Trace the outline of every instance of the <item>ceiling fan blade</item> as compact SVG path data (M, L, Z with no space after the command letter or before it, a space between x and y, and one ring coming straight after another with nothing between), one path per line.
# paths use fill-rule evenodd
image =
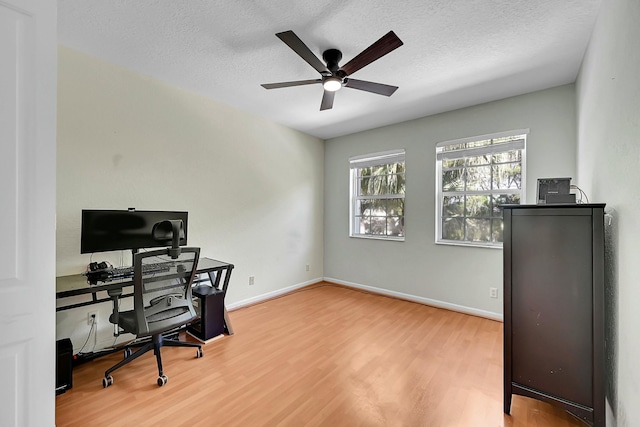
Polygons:
M324 63L322 63L318 57L303 43L293 31L291 30L275 34L279 38L293 50L303 59L319 72L322 74L330 72Z
M335 95L336 91L330 91L324 90L324 92L321 104L320 111L331 109L333 105Z
M273 89L280 88L298 86L320 83L323 81L320 79L314 79L312 80L293 81L287 82L276 83L264 84L260 85L266 89Z
M403 45L403 43L396 35L393 31L391 31L382 37L343 66L342 65L341 70L347 76L352 74L358 70L387 54L399 47Z
M381 95L387 96L391 96L399 87L367 81L351 79L348 79L344 87L361 90Z

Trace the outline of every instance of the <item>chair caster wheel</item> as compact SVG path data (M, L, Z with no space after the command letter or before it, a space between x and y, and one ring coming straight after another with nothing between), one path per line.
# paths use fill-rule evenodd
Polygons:
M113 381L113 377L109 375L109 376L103 378L102 381L103 388L107 388L109 386L113 385L114 379Z
M131 357L132 352L131 348L126 348L124 351L124 357L125 359L129 357L130 355Z
M157 383L159 387L160 387L164 385L168 382L168 377L165 375L161 375L163 376L158 377Z
M200 347L197 351L196 356L196 358L202 358L203 356L203 352L201 348Z

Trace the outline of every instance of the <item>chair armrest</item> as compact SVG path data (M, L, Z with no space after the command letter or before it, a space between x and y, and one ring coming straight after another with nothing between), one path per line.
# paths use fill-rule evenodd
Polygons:
M112 313L109 317L109 321L115 325L113 335L117 337L119 334L119 329L118 325L119 317L119 300L122 294L122 288L118 289L114 289L106 291L112 300L113 306Z

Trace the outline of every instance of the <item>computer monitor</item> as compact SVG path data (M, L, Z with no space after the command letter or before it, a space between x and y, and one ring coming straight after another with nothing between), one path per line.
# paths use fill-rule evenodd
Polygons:
M81 253L89 253L122 250L130 250L134 252L143 248L166 247L172 245L171 235L165 240L154 238L153 231L154 225L165 220L182 220L179 243L182 247L187 244L187 235L188 213L177 211L142 211L131 209L129 210L82 210L81 241Z

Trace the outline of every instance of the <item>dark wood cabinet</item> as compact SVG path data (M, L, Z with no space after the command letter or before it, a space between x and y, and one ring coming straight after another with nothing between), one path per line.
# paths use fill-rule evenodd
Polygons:
M604 204L578 204L574 205L504 205L504 413L509 413L513 393L559 405L590 425L605 426L604 391Z

